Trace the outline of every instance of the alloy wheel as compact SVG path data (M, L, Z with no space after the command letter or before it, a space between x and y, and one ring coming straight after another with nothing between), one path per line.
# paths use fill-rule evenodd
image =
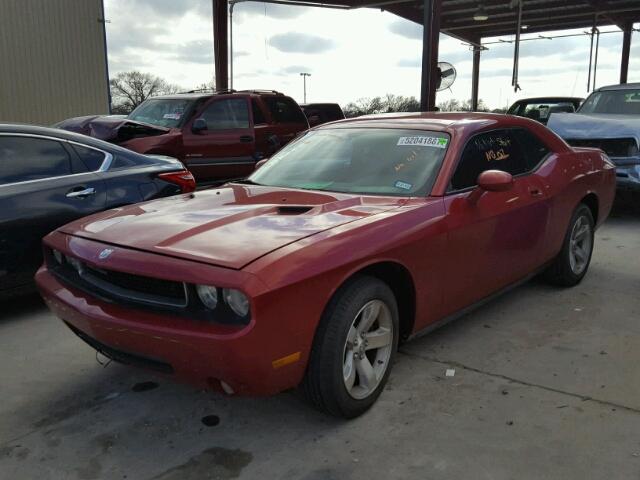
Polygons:
M344 384L349 395L356 399L364 399L374 392L380 383L388 367L393 345L394 326L389 308L382 300L371 300L362 307L353 320L347 336L344 349L343 372Z
M592 245L592 241L591 226L589 220L586 216L580 216L574 224L571 235L570 240L569 257L571 269L575 275L580 275L587 268Z

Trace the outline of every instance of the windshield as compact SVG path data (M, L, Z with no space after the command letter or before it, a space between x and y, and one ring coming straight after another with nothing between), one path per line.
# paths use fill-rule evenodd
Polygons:
M251 181L261 185L362 194L380 194L398 196L424 196L430 191L448 146L450 136L440 132L374 128L342 128L311 131L276 154L260 169L250 177Z
M154 125L172 128L177 127L193 102L193 100L187 99L164 99L159 98L155 99L148 99L136 108L126 119Z
M614 90L594 92L588 97L578 111L580 113L617 114L628 115L640 115L640 89L627 89L623 90Z
M553 102L547 102L525 103L518 104L510 109L509 113L533 119L539 121L546 121L552 113L571 113L575 112L575 107L573 103L569 101L555 101Z

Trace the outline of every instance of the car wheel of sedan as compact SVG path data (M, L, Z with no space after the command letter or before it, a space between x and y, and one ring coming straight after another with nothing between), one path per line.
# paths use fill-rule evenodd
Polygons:
M318 327L305 378L302 385L303 394L319 409L337 416L352 418L362 414L377 400L386 382L397 350L399 329L398 310L394 294L385 283L373 277L359 276L342 287L335 295L328 306Z
M546 279L552 283L563 286L573 286L579 283L586 274L591 260L594 242L594 220L590 209L585 204L580 204L573 215L560 253L553 263L545 273Z

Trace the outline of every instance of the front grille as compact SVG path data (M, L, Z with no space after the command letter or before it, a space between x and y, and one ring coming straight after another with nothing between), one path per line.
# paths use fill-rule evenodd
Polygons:
M615 139L570 139L566 140L571 146L578 147L585 147L598 148L604 151L609 157L625 157L637 155L638 150L635 138L617 138Z
M75 286L104 298L112 300L121 300L161 307L182 308L186 307L188 303L187 289L185 283L143 276L116 271L96 268L76 259L73 266L67 259L61 264L57 264L54 259L49 259L48 265L56 275L63 280Z
M102 288L111 291L118 291L125 295L133 298L134 296L141 300L146 300L179 307L186 306L187 302L185 287L183 283L125 273L111 270L96 269L85 264L81 277L98 288Z
M224 300L219 301L217 307L213 310L207 308L199 298L194 284L156 278L96 267L76 258L64 255L57 251L55 257L53 249L45 248L45 260L48 270L63 283L109 303L121 304L147 311L170 312L173 317L177 316L193 320L233 326L246 326L251 319L250 315L240 318ZM218 289L218 296L222 300L222 289Z

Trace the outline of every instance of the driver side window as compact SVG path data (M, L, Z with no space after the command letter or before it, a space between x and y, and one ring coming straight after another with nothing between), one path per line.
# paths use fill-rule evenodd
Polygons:
M232 99L214 100L205 110L200 117L206 121L208 130L249 129L249 115L247 101L243 98L236 98Z
M507 172L514 176L525 173L528 169L525 157L518 143L514 137L513 132L509 130L496 130L479 134L471 138L466 145L451 181L450 191L462 190L476 186L478 175L487 170L499 170Z

